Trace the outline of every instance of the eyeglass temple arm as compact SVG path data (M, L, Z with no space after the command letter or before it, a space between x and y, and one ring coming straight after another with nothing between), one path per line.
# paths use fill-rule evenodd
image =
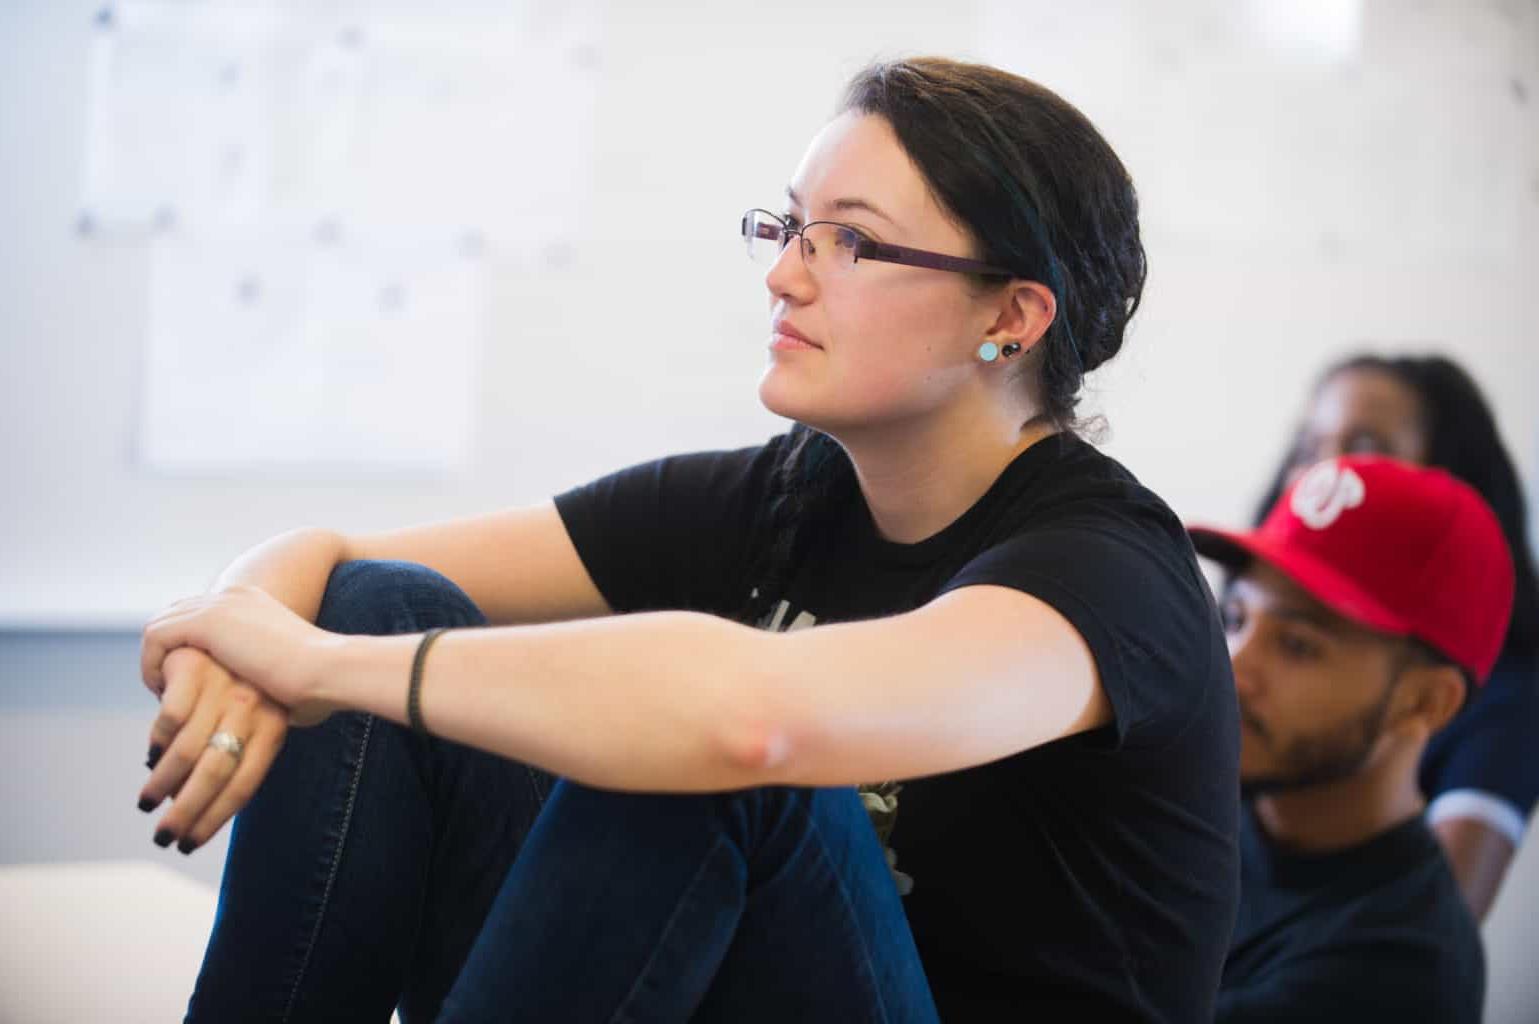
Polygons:
M856 259L863 258L945 271L982 274L992 276L1015 277L1014 271L979 261L864 239L857 246Z

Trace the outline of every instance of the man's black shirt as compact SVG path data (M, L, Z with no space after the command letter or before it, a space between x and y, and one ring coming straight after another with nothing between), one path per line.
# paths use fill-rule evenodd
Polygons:
M1475 1024L1480 1020L1484 990L1484 959L1479 933L1436 840L1420 815L1348 850L1312 855L1286 852L1271 843L1248 806L1242 816L1242 877L1240 912L1219 995L1217 1019L1222 1024L1293 1021Z

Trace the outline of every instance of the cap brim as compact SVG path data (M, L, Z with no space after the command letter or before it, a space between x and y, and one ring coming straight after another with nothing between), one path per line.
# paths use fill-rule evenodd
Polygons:
M1400 636L1410 635L1414 630L1411 623L1385 606L1348 577L1312 554L1272 542L1257 531L1243 533L1200 526L1188 527L1188 533L1198 553L1232 569L1241 570L1254 559L1259 559L1281 572L1322 605L1344 618L1374 630Z

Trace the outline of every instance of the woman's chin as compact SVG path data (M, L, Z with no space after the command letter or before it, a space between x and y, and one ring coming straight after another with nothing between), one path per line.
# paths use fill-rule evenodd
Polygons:
M842 393L833 381L815 381L772 364L765 372L759 383L759 397L762 405L773 414L834 436L842 436L846 430L868 423L873 415L870 406L859 404L859 396Z
M775 415L805 423L814 411L807 399L805 382L793 381L783 368L772 363L766 370L759 384L759 397L765 408Z

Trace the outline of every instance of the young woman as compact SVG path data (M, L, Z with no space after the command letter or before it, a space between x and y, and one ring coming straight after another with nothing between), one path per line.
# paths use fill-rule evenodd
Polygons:
M1439 356L1387 358L1362 354L1330 368L1315 389L1294 442L1257 514L1262 516L1286 485L1313 462L1340 454L1379 453L1442 468L1472 485L1496 512L1511 548L1517 573L1513 612L1502 657L1486 685L1472 692L1471 702L1449 726L1433 738L1421 763L1420 783L1429 804L1427 817L1444 848L1461 889L1478 921L1489 912L1539 795L1539 762L1531 754L1539 733L1539 585L1527 533L1527 515L1521 485L1488 406L1473 380L1457 364Z
M188 1019L380 1020L399 1002L404 1020L936 1021L992 1020L1033 1010L1055 1019L1197 1021L1209 1018L1237 898L1238 719L1224 636L1181 524L1156 496L1071 431L1081 377L1117 353L1145 280L1134 187L1115 154L1080 112L1041 86L988 67L919 58L866 68L795 170L780 212L749 211L741 225L750 252L768 259L769 357L759 397L796 427L758 447L669 458L620 472L533 508L363 538L310 529L280 536L235 561L212 593L171 605L144 632L143 678L161 696L144 807L175 795L156 840L195 848L238 809L219 913ZM285 732L286 716L320 725Z

